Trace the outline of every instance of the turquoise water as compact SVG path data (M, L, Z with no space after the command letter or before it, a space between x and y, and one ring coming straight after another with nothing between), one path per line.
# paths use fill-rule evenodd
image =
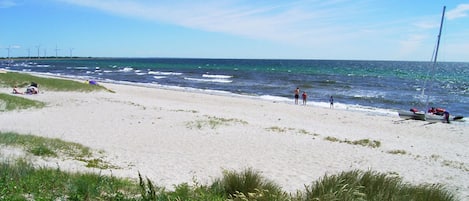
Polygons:
M9 66L2 64L4 68L8 68L12 70L57 74L68 76L116 82L125 82L216 91L221 91L264 98L279 101L293 102L293 90L297 87L308 93L310 104L327 106L330 95L334 96L337 105L350 108L365 108L371 110L379 110L394 111L413 107L424 109L427 97L420 94L425 87L425 95L429 95L429 106L442 107L457 115L469 116L469 63L458 63L444 62L438 63L434 71L430 62L376 61L311 60L256 60L234 59L173 59L155 58L147 59L129 58L119 59L44 60L32 62L25 62L17 61Z

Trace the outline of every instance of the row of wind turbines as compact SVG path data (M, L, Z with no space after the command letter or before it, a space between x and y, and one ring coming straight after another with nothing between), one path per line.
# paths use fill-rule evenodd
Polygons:
M52 57L47 55L47 48L45 48L41 49L42 45L36 45L35 47L37 50L37 59L41 58L41 51L42 49L42 58L50 57ZM21 46L17 45L10 45L4 49L8 50L7 51L7 59L11 59L11 52L15 49L22 49ZM55 57L58 58L59 56L59 51L63 49L59 49L57 45L56 45L55 49L52 50L55 51ZM31 48L26 48L26 49L28 53L27 58L30 59L32 58L31 52ZM69 48L69 57L72 58L73 56L73 54L74 48Z

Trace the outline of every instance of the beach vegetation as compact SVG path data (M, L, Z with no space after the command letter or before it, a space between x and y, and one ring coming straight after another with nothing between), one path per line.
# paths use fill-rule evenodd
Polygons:
M283 133L287 131L287 128L284 128L276 126L271 126L273 127L269 127L265 129L269 131Z
M391 151L387 151L387 153L392 154L399 154L404 155L408 153L404 150L389 150Z
M177 109L179 110L174 110L172 111L179 112L183 112L196 113L200 113L196 110L189 110Z
M139 182L130 179L91 173L75 173L63 171L58 168L35 167L24 159L19 159L14 162L0 162L0 200L110 200L133 201L164 201L179 200L202 201L208 200L215 201L298 201L329 200L343 200L347 201L364 200L374 200L455 201L456 197L441 185L435 184L412 185L404 182L397 176L371 171L357 171L343 172L336 175L327 175L294 194L283 191L277 184L264 178L259 172L248 169L241 172L231 171L225 172L222 177L207 185L197 184L191 185L184 183L174 186L174 190L168 190L163 187L158 187L149 178L143 179L142 175L138 174Z
M129 192L137 192L137 187L128 179L118 178L91 173L72 173L63 171L58 168L35 167L24 159L19 159L14 162L4 162L0 163L0 200L120 200Z
M319 136L320 135L316 133L312 133L304 129L300 129L299 131L298 129L298 133L302 134L307 135Z
M310 186L307 186L304 196L304 200L342 200L346 201L363 200L444 200L456 200L455 196L448 191L442 186L437 184L431 184L413 185L403 182L401 178L396 176L383 173L379 173L371 170L367 171L353 170L354 171L343 172L336 175L327 175L317 181L313 182Z
M282 200L286 200L288 195L282 190L280 186L269 180L263 177L259 172L252 169L253 168L249 168L241 172L233 171L224 171L222 179L218 179L212 184L212 188L217 189L223 193L227 197L231 200L255 200L259 201Z
M353 141L347 139L343 140L341 140L337 138L329 136L328 136L323 139L325 140L333 142L346 143L346 144L357 145L374 148L377 148L381 146L381 142L376 140L364 139L357 140Z
M0 112L5 111L9 111L25 109L32 108L41 108L45 106L46 104L42 102L28 99L23 97L11 95L3 93L0 93Z
M195 127L195 128L200 129L205 128L203 127L208 127L212 129L215 129L220 126L227 126L233 124L231 123L240 124L247 124L249 123L243 120L232 118L223 118L211 116L204 116L207 118L203 120L199 120L188 122L186 123L186 127L191 129Z
M79 161L85 162L87 167L106 169L113 168L115 169L119 167L110 164L106 162L101 159L97 159L93 158L92 150L90 148L77 143L69 142L64 141L60 139L54 139L31 135L21 135L17 133L11 132L0 132L0 145L16 147L22 148L25 152L30 154L34 156L43 157L64 157L73 159Z
M40 90L45 89L52 91L69 91L90 92L94 91L105 90L111 92L113 92L100 85L91 85L84 82L80 82L72 80L62 79L58 78L42 77L31 75L26 73L8 72L6 73L0 73L0 86L8 87L12 87L16 86L21 88L29 86L32 82L37 83Z
M325 140L333 142L339 142L341 141L337 138L329 136L328 136L324 138Z

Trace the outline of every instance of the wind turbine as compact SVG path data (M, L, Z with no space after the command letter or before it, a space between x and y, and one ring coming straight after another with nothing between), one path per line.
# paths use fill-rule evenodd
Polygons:
M30 52L31 48L26 49L28 50L28 61L31 57L30 56Z
M70 49L70 58L74 57L72 56L73 54L72 55L74 48L70 48L69 51Z
M38 55L37 57L39 60L40 56L40 49L41 45L38 45L36 46Z
M7 57L8 61L10 59L10 55L11 45L10 45L6 48L8 52Z
M56 53L55 57L58 58L58 52L60 49L59 50L57 45L56 44L55 53Z
M7 56L9 64L13 63L12 62L10 55L11 49L17 49L21 47L18 45L12 45L14 46L10 45L6 48L8 51L8 56Z

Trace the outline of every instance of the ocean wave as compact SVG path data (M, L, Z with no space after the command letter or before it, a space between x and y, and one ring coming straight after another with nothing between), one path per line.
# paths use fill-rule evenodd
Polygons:
M169 72L153 71L149 71L148 74L157 75L182 75L182 73L174 72Z
M234 76L226 75L215 75L207 74L203 74L202 77L209 78L213 78L224 79L228 79L233 77Z
M223 79L210 79L194 78L184 77L185 80L195 81L202 82L212 82L227 83L231 83L232 81L233 80Z
M153 78L158 79L163 79L167 77L165 76L153 76Z
M124 67L123 69L119 69L120 72L129 72L135 70L133 68L129 67Z

